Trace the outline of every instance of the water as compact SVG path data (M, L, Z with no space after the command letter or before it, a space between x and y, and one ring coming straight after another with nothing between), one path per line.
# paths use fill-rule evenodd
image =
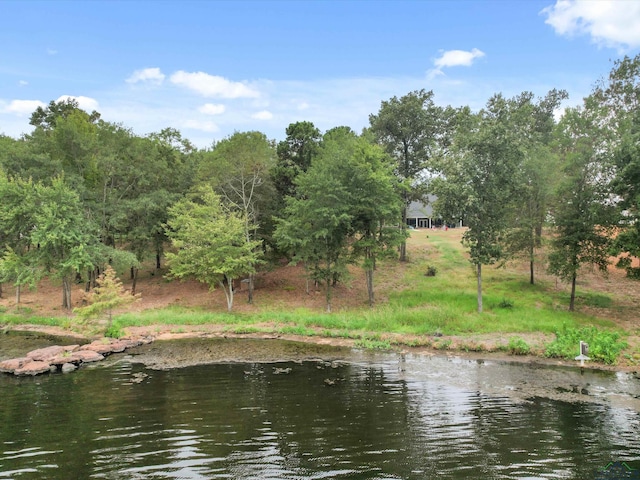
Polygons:
M234 342L243 351L262 350L298 352L290 362L264 363L264 353L256 353L262 362L222 363L163 370L150 369L144 364L163 347L156 344L134 356L111 357L112 361L73 372L32 378L0 377L0 479L304 479L311 478L380 479L550 479L590 479L610 461L625 461L637 468L640 457L640 417L638 380L629 375L598 372L579 373L577 369L528 367L450 358L407 356L311 348L264 342ZM205 340L173 344L196 352L204 346L219 355L225 344Z

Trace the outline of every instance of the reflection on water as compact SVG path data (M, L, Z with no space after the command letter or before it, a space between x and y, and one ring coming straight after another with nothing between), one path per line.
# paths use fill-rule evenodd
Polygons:
M470 362L362 354L347 362L313 361L278 363L214 364L170 370L151 370L130 361L79 370L71 374L26 378L0 377L0 478L31 479L103 478L108 479L291 479L324 478L373 479L477 478L481 479L594 478L596 471L612 460L634 462L640 459L640 415L632 409L614 407L606 402L565 402L541 397L526 401L494 393L507 384L517 384L522 373L515 373L491 391L489 368ZM591 380L591 388L618 382L614 373Z

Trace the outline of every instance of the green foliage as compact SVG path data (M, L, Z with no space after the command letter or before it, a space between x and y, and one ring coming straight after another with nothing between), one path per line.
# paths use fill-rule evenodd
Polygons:
M595 327L589 327L577 328L565 326L556 332L556 339L547 345L545 351L545 356L569 359L574 359L579 353L579 342L583 341L589 344L589 357L596 361L600 361L607 364L615 364L621 351L627 347L627 343L620 339L620 334L616 332L604 331L600 330Z
M171 277L180 279L190 277L208 285L211 290L218 284L224 291L227 298L227 307L230 312L233 305L233 280L255 272L256 265L260 262L261 252L257 249L259 242L246 239L244 219L222 207L219 196L210 189L203 188L198 198L182 200L169 209L169 219L167 223L167 234L175 251L166 254Z
M97 281L97 285L89 296L87 306L74 309L79 318L84 320L97 317L105 313L107 314L108 322L108 330L112 325L112 318L113 310L123 306L128 305L139 299L139 295L134 296L130 293L124 290L121 281L117 278L115 270L111 266L107 266L104 272Z
M551 243L552 251L549 256L549 271L572 284L569 310L574 311L576 279L581 265L594 266L605 273L609 263L611 241L614 230L617 226L615 207L610 201L610 190L608 189L609 167L606 162L593 160L601 146L599 127L595 122L592 110L585 109L571 109L566 112L559 126L559 149L564 161L564 175L559 187L555 210L554 221L557 233Z
M277 150L277 163L272 172L273 181L276 189L282 199L289 196L296 197L296 178L302 173L306 172L319 151L321 138L321 134L311 121L302 121L289 124L286 130L286 139L278 143Z
M507 351L513 355L528 355L531 351L530 347L522 338L518 337L510 337L507 347Z
M512 300L505 298L504 298L499 302L498 307L501 308L506 308L510 309L514 307L514 304Z
M369 349L374 350L389 350L392 348L391 341L377 337L364 336L354 342L354 346L357 348Z
M105 337L118 339L124 336L124 332L122 328L118 325L112 323L106 330L104 334Z

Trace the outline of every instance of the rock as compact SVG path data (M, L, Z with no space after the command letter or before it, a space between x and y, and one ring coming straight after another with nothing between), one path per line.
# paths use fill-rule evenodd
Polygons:
M36 375L47 372L51 371L51 366L48 362L44 361L38 361L34 360L25 364L21 368L15 369L13 373L16 375Z
M89 344L81 346L79 350L93 351L101 354L106 355L113 353L119 353L123 351L128 347L127 343L123 341L105 342L101 340L97 340Z
M7 373L14 373L14 371L23 367L24 365L33 361L33 359L29 357L23 357L19 358L11 359L0 362L0 372Z
M70 345L68 346L52 346L39 349L27 353L27 357L31 358L35 361L47 361L56 357L66 352L72 352L78 349L80 345Z
M99 361L104 359L104 356L102 354L89 350L80 350L73 352L72 357L75 359L79 359L80 362L87 363Z
M62 373L68 373L73 371L78 368L77 367L77 366L71 363L66 363L62 365L61 369Z
M288 367L289 368L284 368L274 367L273 372L274 375L285 374L289 374L292 370L292 368Z

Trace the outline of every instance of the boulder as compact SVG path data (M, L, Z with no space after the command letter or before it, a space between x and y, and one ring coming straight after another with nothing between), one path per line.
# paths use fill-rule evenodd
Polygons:
M83 363L87 363L99 361L104 359L104 356L100 353L89 350L78 350L73 352L71 356L72 359L77 359Z
M131 345L126 341L117 341L105 342L101 340L98 340L82 346L81 345L80 350L93 351L101 354L106 355L113 353L119 353L123 351Z
M0 362L0 372L7 373L14 373L14 371L23 367L24 365L33 361L33 359L29 357L22 357L20 358L16 358L7 360Z
M21 368L15 369L13 373L16 375L36 375L47 372L51 371L51 366L48 362L44 361L38 361L34 360L23 365Z
M26 356L33 359L35 361L46 361L54 358L59 355L64 354L64 352L72 352L78 349L80 345L70 345L68 346L52 346L39 349L29 352Z
M71 363L66 363L62 365L61 369L62 373L68 373L73 371L78 368L77 366Z

